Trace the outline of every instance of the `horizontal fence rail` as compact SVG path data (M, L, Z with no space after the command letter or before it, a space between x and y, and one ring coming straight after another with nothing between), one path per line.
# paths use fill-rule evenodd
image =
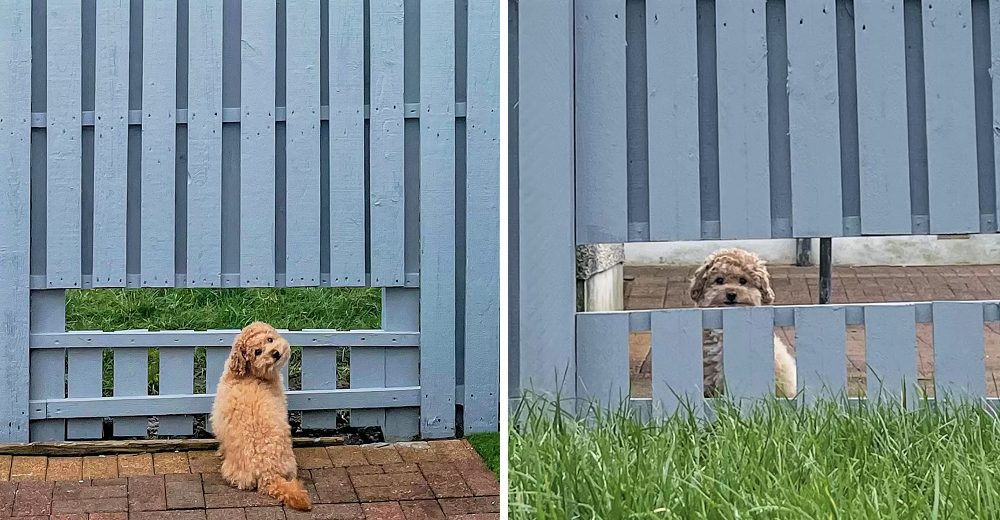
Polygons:
M996 233L998 197L997 135L993 128L1000 106L1000 79L989 71L1000 58L1000 5L992 1L914 2L900 0L795 2L791 1L618 0L575 3L572 45L575 141L576 243L881 235Z
M645 410L668 415L687 405L699 410L703 403L714 401L703 396L703 330L721 330L727 397L737 400L775 397L774 349L776 327L794 327L794 356L797 369L798 402L825 397L839 398L848 396L847 326L863 325L864 350L867 387L864 392L868 400L905 400L912 405L920 399L917 324L930 324L933 329L931 345L933 356L930 392L936 400L987 399L985 327L1000 320L1000 301L962 301L842 305L682 309L612 312L582 312L576 314L576 396L586 402L615 408L625 399ZM630 397L629 332L650 332L652 383L652 399Z

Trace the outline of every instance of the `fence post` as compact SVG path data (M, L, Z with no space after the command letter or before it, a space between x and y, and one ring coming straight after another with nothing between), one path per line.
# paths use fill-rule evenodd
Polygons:
M510 365L518 369L520 389L550 394L558 392L561 398L575 398L575 320L574 167L574 0L524 2L519 3L519 50L518 193L518 221L530 224L518 228L511 239L519 242L517 304L518 308L517 357L510 359Z
M4 336L3 361L0 365L0 394L5 396L0 402L0 442L29 442L28 416L29 354L29 262L30 106L31 78L31 3L4 0L0 4L4 16L0 16L0 63L5 69L0 78L0 115L0 180L5 194L0 197L0 270L0 328Z

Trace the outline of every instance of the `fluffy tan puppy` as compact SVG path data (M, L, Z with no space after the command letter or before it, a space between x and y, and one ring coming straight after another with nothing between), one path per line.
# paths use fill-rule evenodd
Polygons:
M235 340L219 383L211 415L213 433L219 442L219 454L222 458L221 476L230 484L240 489L255 489L280 501L290 508L306 511L312 509L309 497L301 482L297 478L297 465L292 446L286 399L283 389L280 369L289 360L290 350L288 342L266 323L256 322L244 328Z
M690 297L698 307L753 306L768 305L774 302L774 293L771 287L770 276L764 262L754 253L738 248L719 249L710 255L696 271L690 285ZM704 389L707 396L719 395L724 385L723 378L722 331L711 330L703 332L704 374ZM776 377L776 388L779 395L790 398L796 395L796 367L787 345L775 334L774 339L774 357Z

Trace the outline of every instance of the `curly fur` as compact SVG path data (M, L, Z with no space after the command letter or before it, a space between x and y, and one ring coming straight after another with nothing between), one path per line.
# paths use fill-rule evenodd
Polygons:
M774 293L771 287L770 276L765 264L756 254L742 249L729 248L719 250L711 254L695 272L690 285L690 297L698 307L747 306L771 305L774 300ZM710 330L703 333L704 376L704 389L707 396L719 395L724 385L723 376L723 350L722 331ZM779 396L794 397L796 393L796 367L788 346L775 334L774 339L774 353L776 386Z
M266 323L256 322L244 328L234 342L219 384L211 415L213 433L219 442L219 454L222 458L221 476L230 484L240 489L255 489L280 501L290 508L307 511L312 508L306 489L297 478L297 465L292 446L287 407L280 370L289 359L290 351L288 342Z

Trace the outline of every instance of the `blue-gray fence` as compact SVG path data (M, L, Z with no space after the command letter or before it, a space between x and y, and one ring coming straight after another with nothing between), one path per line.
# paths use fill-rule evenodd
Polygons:
M103 418L113 417L115 436L146 436L148 416L158 416L160 435L190 435L195 415L206 413L234 331L65 331L65 290L104 287L382 287L383 328L369 331L308 330L287 332L291 344L302 349L301 388L289 392L290 409L303 411L304 426L333 427L338 410L351 410L352 425L382 427L388 437L453 436L458 416L466 432L496 429L498 421L499 337L498 271L499 201L499 1L412 0L243 2L231 0L165 2L70 0L38 2L3 0L0 21L0 135L0 311L5 342L0 378L7 397L0 405L0 442L101 438ZM147 395L148 349L160 348L158 396ZM113 351L114 395L102 397L102 350ZM337 388L338 348L350 347L350 388ZM205 394L194 394L195 352L205 347Z
M573 254L575 244L653 241L930 234L992 233L997 232L1000 98L1000 2L993 0L924 1L916 0L619 0L604 2L563 0L548 2L511 2L511 161L512 245L511 396L528 386L573 395L588 378L620 388L622 367L627 368L627 328L618 327L625 316L575 313ZM656 322L682 324L692 345L700 334L700 311L667 311L654 320L653 359L669 364L674 354L657 347ZM771 346L768 318L753 319L756 336L741 328L725 335L729 343L745 344L763 357ZM913 319L871 306L880 321L884 311L903 331ZM759 317L771 310L755 310L746 316ZM868 348L881 349L880 336Z

